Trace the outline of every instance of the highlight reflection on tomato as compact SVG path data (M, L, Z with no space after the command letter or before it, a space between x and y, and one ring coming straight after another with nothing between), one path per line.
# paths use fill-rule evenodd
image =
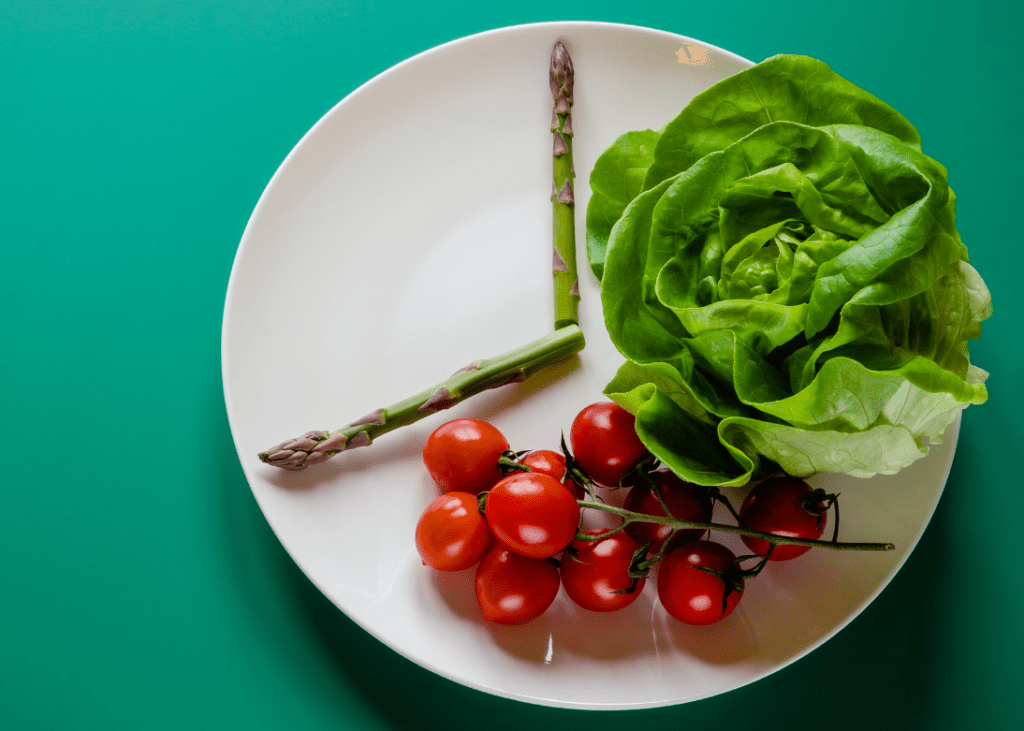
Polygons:
M580 508L569 490L557 480L545 474L519 472L500 480L488 493L485 510L487 522L496 538L517 553L530 558L545 558L553 556L565 548L575 536L580 519Z
M639 596L645 584L646 579L640 579L632 591L628 591L633 585L633 580L628 574L634 553L642 546L621 531L595 541L575 540L572 547L578 552L575 556L566 555L562 561L560 569L563 587L570 598L578 605L591 611L602 612L616 611L632 604ZM604 530L594 530L586 532L590 535L600 535Z
M573 495L577 499L584 499L586 494L584 489L572 479L564 479L566 472L566 464L565 457L560 453L550 450L533 450L518 461L528 467L534 472L549 475L562 483Z
M650 455L636 433L634 416L612 401L591 404L580 411L573 421L570 432L570 444L573 456L579 466L593 480L602 485L616 487L633 468Z
M553 603L558 593L560 583L558 565L554 560L529 558L519 555L500 543L496 542L478 565L475 582L477 600L485 619L500 624L509 625L522 624L538 617Z
M509 450L509 444L501 432L489 423L476 419L462 418L447 422L436 429L428 438L423 451L423 461L429 472L442 491L461 491L475 494L488 489L502 478L497 462L504 451Z
M743 580L736 578L737 588L727 587L727 580L698 568L703 567L725 574L732 569L736 556L722 544L701 540L685 544L670 552L663 560L659 569L657 584L659 598L666 611L677 620L693 625L705 625L714 623L728 616L739 602L743 591Z
M806 482L798 478L786 476L768 479L756 485L746 498L739 512L740 521L748 528L788 538L820 539L827 524L828 497L822 490L815 490ZM810 546L786 545L777 545L768 560L781 561L795 558L810 550ZM767 553L770 544L763 539L741 535L742 540L752 552L761 555Z
M435 499L426 509L418 522L415 534L415 544L424 564L441 571L459 571L472 567L478 563L493 543L493 537L485 519L478 509L477 495L461 492L448 492Z

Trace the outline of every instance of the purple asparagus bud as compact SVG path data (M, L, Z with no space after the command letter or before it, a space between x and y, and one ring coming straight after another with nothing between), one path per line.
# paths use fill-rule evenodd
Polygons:
M556 200L559 203L574 204L574 196L572 187L568 178L567 178Z
M346 449L347 438L339 432L332 435L325 431L310 431L300 437L283 442L259 454L261 461L287 470L298 471L308 466L322 461Z
M556 248L553 252L553 273L567 272L568 268L564 260Z
M458 398L453 395L447 386L441 385L427 401L417 408L420 411L438 411L448 409L458 403Z
M358 420L351 422L348 426L350 427L366 425L385 425L385 418L383 409L377 409Z
M569 149L562 135L556 131L553 137L553 155L556 157L567 154Z
M553 45L549 75L549 80L552 97L557 107L564 105L565 111L559 110L559 113L566 113L573 100L573 92L574 74L572 61L567 50L560 40Z

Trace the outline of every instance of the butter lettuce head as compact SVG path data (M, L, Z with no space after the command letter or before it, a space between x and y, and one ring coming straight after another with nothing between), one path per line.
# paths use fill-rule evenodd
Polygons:
M628 132L600 157L591 176L593 194L587 210L589 259L600 284L605 322L612 340L626 361L605 392L636 416L637 432L653 454L686 480L709 485L741 484L756 476L781 470L799 477L830 470L860 476L891 474L926 454L963 407L986 401L985 373L970 364L967 341L980 335L982 321L992 313L989 292L969 261L955 226L955 200L944 167L921 152L917 131L894 109L840 77L814 58L778 55L716 85L696 97L663 131Z

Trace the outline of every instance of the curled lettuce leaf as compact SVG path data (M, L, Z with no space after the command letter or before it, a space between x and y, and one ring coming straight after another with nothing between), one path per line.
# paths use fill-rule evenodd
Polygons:
M591 177L594 196L588 209L588 255L601 284L605 322L612 341L627 361L605 392L637 417L637 433L653 453L681 477L702 484L741 484L755 476L781 470L800 477L827 470L862 476L893 473L924 455L962 408L986 401L985 373L970 364L966 341L980 336L982 321L991 314L990 296L955 228L955 202L944 167L921 152L916 130L892 108L835 74L818 60L779 55L723 81L695 98L660 134L647 131L624 135L599 160Z
M601 156L594 166L590 180L591 195L586 214L586 236L588 256L593 271L598 279L602 278L604 259L612 226L621 216L629 202L642 190L648 169L653 161L654 150L661 133L650 130L623 133Z

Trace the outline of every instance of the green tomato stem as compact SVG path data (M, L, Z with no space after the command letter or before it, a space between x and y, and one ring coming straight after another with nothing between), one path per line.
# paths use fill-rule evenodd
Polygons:
M625 522L616 528L616 531L633 522L653 523L667 525L677 529L690 529L717 530L765 540L772 545L787 545L814 546L836 550L889 551L896 549L893 543L860 542L841 542L780 536L739 526L725 524L691 521L668 517L643 514L593 501L578 500L581 509L594 509L615 514L623 518ZM598 540L608 534L593 536L578 535L576 539L589 540Z

